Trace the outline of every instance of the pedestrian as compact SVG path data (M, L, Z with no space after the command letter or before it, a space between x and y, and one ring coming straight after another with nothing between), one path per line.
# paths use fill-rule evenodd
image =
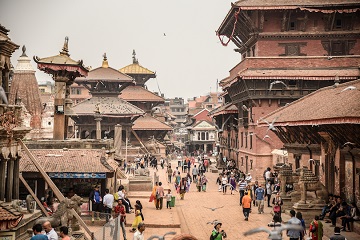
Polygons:
M246 184L250 184L252 180L252 177L250 173L248 173L245 179L245 181L248 183Z
M323 225L321 221L320 222L319 217L317 214L314 218L314 220L310 223L309 230L309 238L311 233L311 239L314 240L321 240L323 236Z
M138 205L135 205L135 217L131 226L133 228L129 231L131 232L135 232L138 227L138 226L142 221L140 212L139 207Z
M221 192L222 188L222 175L220 172L219 175L217 178L216 182L218 185L218 191Z
M296 213L294 210L290 210L290 214L291 218L288 220L287 224L297 225L301 225L301 221L297 218L295 217ZM288 230L287 235L290 239L291 240L299 240L301 234L299 230Z
M189 192L190 190L191 185L192 181L192 178L189 172L188 171L186 178L186 192Z
M171 189L168 189L168 193L165 195L167 203L167 208L170 208L171 210L171 202L172 198Z
M341 235L340 232L340 227L334 227L334 235L331 236L329 240L347 240L346 237Z
M228 179L226 175L224 174L221 179L222 188L223 194L226 194L227 190Z
M45 232L46 237L47 235L48 240L58 240L58 235L54 229L52 227L50 222L49 221L45 221L42 226Z
M256 201L258 208L258 212L259 214L264 213L264 201L265 191L262 187L261 184L259 184L257 189L256 190L254 194L255 194Z
M232 196L234 189L236 192L236 180L233 173L232 173L230 178L229 181L229 182L231 186L230 185L231 194Z
M131 205L131 203L129 199L127 198L126 193L125 187L122 185L120 185L118 189L118 196L119 198L117 199L123 199L123 204L125 207L126 213L131 213L133 208Z
M180 180L180 186L179 184L180 190L180 200L184 200L184 196L186 192L186 188L187 182L185 178L182 178L181 182Z
M161 156L160 160L160 164L162 169L164 169L164 160Z
M245 191L247 186L247 182L243 179L241 179L239 183L238 183L240 195L240 205L242 205L242 199L245 194Z
M123 204L123 200L121 199L118 200L118 204L115 208L114 212L116 217L120 216L120 224L123 234L123 236L124 240L126 240L126 232L125 228L126 220L126 215L125 206Z
M208 181L204 173L202 177L201 176L202 187L202 191L206 192L207 183Z
M259 186L258 181L255 181L255 183L252 187L252 191L254 194L256 190ZM258 206L255 197L253 200L253 205L256 206L254 205Z
M108 222L109 218L110 218L113 207L114 201L114 195L109 193L109 189L106 189L105 191L105 195L103 199L104 212L106 213L106 222Z
M251 201L252 201L246 190L244 193L244 196L242 197L242 201L241 203L243 208L243 212L245 219L245 221L248 221L249 215L251 211Z
M219 221L215 221L214 224L214 229L212 231L210 238L210 240L223 240L221 239L226 238L226 234L224 230L220 230L222 226L222 223Z
M142 211L143 207L140 201L141 200L136 200L136 205L138 205L140 212L140 214L141 216L143 222L144 220L143 212Z
M281 193L277 192L275 197L273 199L272 204L274 205L273 209L274 213L279 215L280 218L281 216L282 209L281 206L283 205L283 201L281 197L280 198L280 194Z
M162 186L162 182L159 182L156 192L156 209L157 209L161 210L163 206L163 198L165 194L164 193L164 188Z
M97 214L97 220L101 220L100 219L99 215L101 211L102 200L101 195L99 189L99 188L96 184L91 192L89 198L91 202L91 204L92 210L91 208L92 216L92 222L94 222L94 212L98 213Z
M135 233L134 232L133 240L144 240L144 237L145 225L142 221L140 224L139 222L137 229Z
M199 174L197 177L196 186L198 190L198 192L201 192L202 184L201 180L201 176Z
M32 229L33 231L34 236L32 236L30 240L48 240L48 237L42 234L41 231L42 233L42 228L41 224L35 224Z
M60 228L60 236L62 240L70 240L70 238L68 234L68 228L67 226L63 226L61 227Z
M197 178L197 176L199 173L198 169L195 164L193 170L192 168L192 173L193 181L195 182Z
M191 161L189 157L187 160L188 173L190 173L191 167Z
M158 182L155 182L155 185L153 187L152 192L150 196L149 202L155 201L154 202L155 208L156 206L156 195L158 184Z
M300 232L301 236L300 237L301 240L304 240L306 235L306 227L305 222L302 216L302 213L301 212L297 212L296 214L296 218L298 218L301 222L302 228L303 226L303 231Z
M269 180L266 184L266 189L267 203L268 207L271 207L270 203L272 191L272 186L270 181Z
M172 171L171 166L168 166L167 170L168 182L169 183L171 183L172 175Z

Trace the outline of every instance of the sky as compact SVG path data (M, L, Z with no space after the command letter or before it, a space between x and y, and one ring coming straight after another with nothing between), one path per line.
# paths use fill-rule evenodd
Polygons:
M216 83L229 75L229 70L240 61L240 54L234 51L235 45L231 43L227 47L223 47L215 33L231 7L231 1L224 0L85 0L0 0L0 24L10 30L9 35L12 41L21 47L11 56L12 64L16 66L18 57L22 54L21 46L26 45L28 57L37 56L41 58L56 55L61 51L65 37L69 36L69 49L70 57L75 60L83 60L85 66L90 66L94 69L101 66L104 52L106 53L110 67L119 69L132 63L132 53L135 48L137 58L142 66L156 72L157 78L148 80L147 85L149 90L163 93L167 98L182 97L186 99L216 91ZM37 70L36 75L38 82L50 81L52 77ZM37 65L32 61L35 70Z

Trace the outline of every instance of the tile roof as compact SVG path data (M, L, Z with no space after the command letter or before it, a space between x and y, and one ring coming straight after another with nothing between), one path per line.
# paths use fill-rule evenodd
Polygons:
M230 103L227 104L222 106L221 106L210 111L208 115L211 116L216 116L224 114L238 113L238 109L237 108L234 104Z
M133 78L125 74L120 72L113 68L109 67L99 67L97 68L92 70L88 73L87 77L79 77L75 79L75 82L80 82L87 81L89 82L103 80L103 81L122 82L134 82Z
M330 124L342 124L347 123L356 124L360 124L360 80L353 81L341 84L336 87L331 86L320 89L277 110L263 117L270 122L277 118L274 126L286 126L307 125ZM343 90L351 86L356 87L355 90ZM266 124L259 119L259 125L264 125Z
M147 114L143 117L140 117L135 121L133 127L131 127L135 130L164 130L169 131L173 130L173 128L166 124L154 118L149 114Z
M1 201L0 202L0 230L5 230L10 229L15 227L19 224L23 217L23 214L15 210L9 203L5 203Z
M350 6L355 4L359 4L359 0L303 0L299 1L287 0L270 0L266 1L262 0L240 0L235 3L236 6L247 7L263 7L270 6L268 7L284 6L297 6L302 7L309 6L307 7L314 6L321 7L326 5L330 5L334 6L339 5L346 5Z
M154 75L156 74L152 71L144 67L137 63L134 63L119 69L119 72L126 74L143 74L150 75Z
M165 102L164 98L161 97L148 90L141 86L128 86L120 93L119 97L125 100L130 102L137 101L144 101L161 102Z
M137 115L143 115L144 111L128 102L122 99L115 97L96 97L96 96L89 99L83 101L72 107L72 109L76 115L94 115L96 110L98 108L102 116L113 117L125 117Z
M288 69L247 69L238 74L243 79L290 79L313 80L335 80L335 78L339 78L339 80L356 80L360 76L360 72L359 68L337 69L324 68L320 69L292 69L286 68Z
M115 171L111 167L107 166L107 167L102 164L101 161L102 150L96 149L69 149L64 151L63 149L47 149L35 150L33 149L29 151L37 158L39 163L44 169L47 172L57 172L55 173L64 172L73 172L96 173L107 173ZM32 163L28 155L24 152L22 152L22 157L20 161L20 172L38 172L37 168Z

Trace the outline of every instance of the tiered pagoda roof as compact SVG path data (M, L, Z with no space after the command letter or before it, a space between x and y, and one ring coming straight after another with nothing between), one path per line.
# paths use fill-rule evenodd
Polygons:
M148 90L141 86L129 86L123 90L120 94L119 97L127 101L132 102L138 101L141 102L162 102L166 101L161 97Z
M166 124L160 121L153 117L149 114L148 114L143 117L138 118L134 123L133 127L131 127L135 130L143 130L141 131L147 130L166 131L171 131L173 128Z

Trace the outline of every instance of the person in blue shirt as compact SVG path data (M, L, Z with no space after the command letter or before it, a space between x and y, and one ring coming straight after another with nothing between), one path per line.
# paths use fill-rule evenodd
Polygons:
M48 240L48 237L45 235L41 233L42 229L42 228L41 224L35 224L32 229L33 231L34 236L32 236L30 240Z
M265 191L262 187L261 184L259 184L257 189L255 190L255 194L256 202L258 206L258 212L259 214L264 213L264 201Z
M94 222L94 212L98 213L97 214L97 220L100 220L99 214L100 214L102 203L102 198L99 189L99 188L96 184L93 191L91 191L89 198L90 202L91 200L92 212L92 222Z

